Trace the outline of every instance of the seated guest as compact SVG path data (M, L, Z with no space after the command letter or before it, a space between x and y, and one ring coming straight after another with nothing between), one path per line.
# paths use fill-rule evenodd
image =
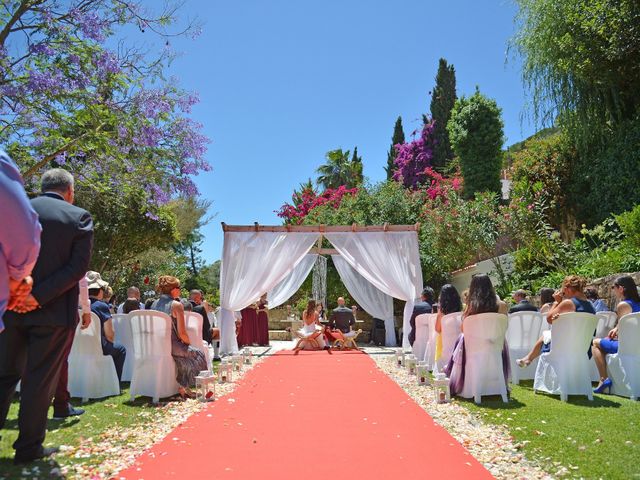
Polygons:
M202 336L204 341L208 343L212 343L212 328L210 324L206 302L203 298L203 294L201 290L194 289L190 291L189 300L191 307L191 311L200 314L203 318Z
M494 313L507 314L507 307L505 303L500 300L496 293L489 276L485 274L476 274L472 277L468 293L468 302L463 313L463 322L460 329L464 332L464 326L465 322L470 321L469 317L485 313ZM463 391L465 374L464 334L461 334L455 345L453 353L447 365L443 370L446 375L450 378L450 388L452 394L457 394ZM505 340L502 352L503 373L506 384L510 375L510 364L507 345Z
M552 288L548 288L546 287L541 289L539 293L540 299L540 311L543 315L547 314L551 307L554 301L554 297L553 296L556 291Z
M156 300L156 298L155 298L151 297L153 298L149 298L145 301L144 308L146 310L152 309L151 308L153 304Z
M527 291L520 289L513 292L512 297L515 303L509 310L508 313L513 313L527 311L532 311L537 312L538 308L534 305L529 302L527 298Z
M432 305L434 301L435 294L432 288L427 286L422 290L420 301L416 302L410 319L410 330L408 338L410 344L412 347L415 340L416 331L415 319L418 315L432 313Z
M336 329L345 334L349 333L355 324L355 318L353 314L353 310L345 306L345 301L343 297L337 298L338 307L333 310L329 321L329 325L332 330Z
M442 317L449 314L462 311L462 302L459 294L456 288L450 284L445 284L441 289L438 301L439 309L435 324L435 332L441 333L442 329L441 322Z
M607 374L606 354L618 353L618 322L621 317L630 313L640 312L640 297L633 278L629 276L622 276L617 278L612 288L619 302L616 308L617 319L615 325L606 338L597 338L593 340L593 354L600 378L599 384L593 393L602 393L606 390L610 390L612 383Z
M127 314L133 311L141 309L139 300L135 298L128 298L122 305L122 313Z
M610 310L604 300L599 297L596 287L587 287L585 290L585 296L592 304L596 313Z
M139 307L135 309L145 309L144 304L140 302L141 295L139 290L136 286L132 286L127 289L127 300L132 299L137 299L139 303ZM119 314L124 313L124 302L117 306L117 313Z
M592 304L587 299L584 293L586 283L585 279L576 275L566 276L563 282L561 290L554 293L554 302L547 315L547 321L550 325L557 319L560 314L575 312L582 312L595 314ZM550 352L551 347L551 337L548 335L540 338L536 343L531 351L523 358L516 360L516 363L523 368L527 366L542 353ZM587 355L591 356L590 347Z
M185 312L191 312L193 309L192 305L189 301L189 300L182 298L176 299L181 302L183 306Z
M442 355L443 346L442 341L442 317L449 314L463 311L462 310L462 302L457 290L452 284L446 284L441 288L438 300L438 310L435 325L435 330L437 333L436 344L435 361L439 360Z
M185 320L183 303L178 300L180 295L180 282L176 277L164 275L159 277L157 291L161 293L160 298L152 305L152 309L163 312L171 317L172 322L171 339L171 353L176 365L176 379L179 386L179 393L182 398L194 398L195 394L189 388L195 384L195 378L201 370L208 370L205 356L201 351L191 345L188 337Z
M469 316L484 313L499 313L508 314L508 309L506 303L500 300L496 293L489 276L485 274L475 274L472 278L468 294L467 304L463 314L463 319Z
M112 319L112 315L108 305L103 301L104 297L104 290L109 284L102 280L100 274L94 271L89 271L86 275L90 301L91 303L91 311L96 314L100 321L101 325L101 338L103 354L112 356L119 381L121 380L123 367L126 355L126 350L124 346L114 342L115 334Z

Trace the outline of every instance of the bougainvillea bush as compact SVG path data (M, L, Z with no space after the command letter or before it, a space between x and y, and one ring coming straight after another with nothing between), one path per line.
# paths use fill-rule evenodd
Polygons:
M434 131L435 127L434 122L429 122L424 124L419 137L410 142L394 145L397 153L395 160L395 170L393 174L393 179L401 183L407 188L415 189L422 185L430 179L427 169L431 167L434 153L435 137Z

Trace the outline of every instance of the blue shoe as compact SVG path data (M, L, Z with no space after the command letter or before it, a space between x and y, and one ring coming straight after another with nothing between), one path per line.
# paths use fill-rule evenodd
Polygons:
M612 383L611 379L607 378L603 380L599 387L593 390L593 393L601 394L602 392L603 394L606 389L610 394Z

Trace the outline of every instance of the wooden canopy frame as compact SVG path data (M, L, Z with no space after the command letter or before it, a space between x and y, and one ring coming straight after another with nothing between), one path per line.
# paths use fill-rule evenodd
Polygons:
M420 223L412 225L390 225L386 223L382 225L376 225L368 226L355 224L349 225L326 225L322 224L316 225L293 225L273 226L261 225L257 222L252 225L231 225L221 222L223 232L282 232L319 233L352 232L386 232L419 231ZM309 251L310 254L329 255L334 255L339 254L336 249L322 248L322 234L316 246Z
M223 232L247 232L251 231L260 232L297 232L312 233L316 232L321 233L350 232L378 232L382 231L386 232L415 231L419 231L420 223L412 225L390 225L386 223L382 225L375 225L371 226L359 225L355 223L351 225L326 225L322 224L318 225L292 225L274 226L260 225L256 221L253 226L249 225L231 225L221 222Z

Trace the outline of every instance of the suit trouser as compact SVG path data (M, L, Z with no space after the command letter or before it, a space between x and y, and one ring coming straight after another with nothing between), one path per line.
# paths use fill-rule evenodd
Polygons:
M69 337L73 338L74 329L60 326L20 326L10 325L0 335L0 429L4 428L9 408L14 395L17 382L21 380L20 408L18 418L19 435L13 446L16 451L16 456L27 457L40 454L45 437L48 411L54 393Z
M64 358L62 362L58 379L53 400L54 414L67 412L69 403L71 397L68 388L68 360L75 335L75 330L72 330L74 334L69 336L65 350Z
M121 381L122 377L123 368L126 357L126 349L123 345L116 343L112 343L107 341L103 341L102 350L104 355L110 355L113 359L118 379L118 381Z

